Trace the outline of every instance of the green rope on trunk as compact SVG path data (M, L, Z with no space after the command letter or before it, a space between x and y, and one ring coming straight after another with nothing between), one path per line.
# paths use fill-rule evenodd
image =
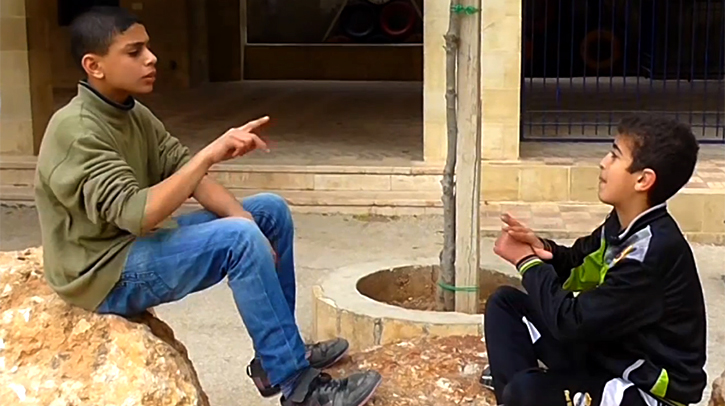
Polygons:
M439 280L438 284L442 289L450 291L459 292L476 292L480 289L478 287L470 286L457 287L452 285L447 284Z
M458 14L464 14L471 15L476 13L480 11L481 10L477 8L472 6L464 6L460 4L456 4L451 6L451 12Z

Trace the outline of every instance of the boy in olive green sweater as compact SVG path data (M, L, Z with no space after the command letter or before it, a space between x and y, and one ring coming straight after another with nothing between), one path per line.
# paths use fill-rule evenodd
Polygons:
M296 289L293 250L294 226L286 201L272 194L255 195L239 203L227 189L205 175L212 165L267 146L253 131L268 121L267 116L228 131L193 156L150 111L133 97L153 91L156 58L148 47L149 38L142 23L122 8L94 8L76 19L71 28L72 53L88 78L78 83L78 95L51 117L39 153L35 190L44 247L45 276L49 284L66 302L103 314L136 315L154 306L176 301L228 279L238 311L252 339L256 354L247 370L264 397L282 392L282 405L360 406L373 395L382 378L374 371L356 374L340 382L319 371L338 361L347 351L348 343L342 339L304 345L294 318ZM172 214L190 197L194 197L206 210L174 218Z

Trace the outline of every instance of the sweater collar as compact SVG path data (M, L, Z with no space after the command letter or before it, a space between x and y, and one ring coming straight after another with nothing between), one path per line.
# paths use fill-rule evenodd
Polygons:
M128 112L134 108L135 104L135 99L131 96L123 103L118 103L106 97L93 87L85 80L81 80L78 85L78 95L83 101L90 104L90 106L108 118L116 120L126 117Z

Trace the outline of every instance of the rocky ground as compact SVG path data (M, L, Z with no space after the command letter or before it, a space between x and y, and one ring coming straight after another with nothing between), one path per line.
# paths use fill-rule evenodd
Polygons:
M311 328L311 286L339 267L362 262L393 258L406 259L436 256L440 250L442 225L440 217L429 217L389 219L372 216L341 216L295 215L297 243L295 255L298 266L298 318L303 335L307 336ZM176 336L187 348L202 385L212 406L227 406L240 405L257 406L279 404L277 399L262 400L245 374L245 368L252 355L251 343L234 308L230 293L225 283L193 295L179 302L157 308L158 316L172 327ZM706 296L709 317L708 360L706 367L711 383L725 368L725 285L722 278L725 273L725 247L694 246ZM3 207L0 217L0 251L16 250L41 245L36 215L33 209ZM484 255L491 256L492 240L482 241ZM439 388L447 386L440 378L434 382L425 381ZM701 404L706 405L710 389L708 384L708 391ZM511 272L511 268L502 264L500 270ZM460 390L468 397L467 388ZM486 257L488 263L496 260Z

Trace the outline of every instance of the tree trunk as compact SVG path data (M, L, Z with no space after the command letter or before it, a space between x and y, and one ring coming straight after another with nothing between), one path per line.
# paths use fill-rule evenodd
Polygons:
M457 73L458 133L455 175L456 193L456 242L455 274L456 288L455 311L474 315L478 311L479 295L480 233L480 199L481 127L481 0L462 0L465 7L460 24L460 39L458 44Z
M456 96L457 68L457 60L460 24L460 15L454 11L454 7L459 4L459 0L451 0L451 6L448 30L444 37L446 53L446 101L447 123L447 153L442 182L444 221L444 243L440 258L440 270L438 292L438 309L442 311L453 311L455 307L455 292L442 286L455 286L455 263L456 249L455 245L456 235L455 221L456 217L455 190L455 183L454 174L456 163L457 139L457 103Z

